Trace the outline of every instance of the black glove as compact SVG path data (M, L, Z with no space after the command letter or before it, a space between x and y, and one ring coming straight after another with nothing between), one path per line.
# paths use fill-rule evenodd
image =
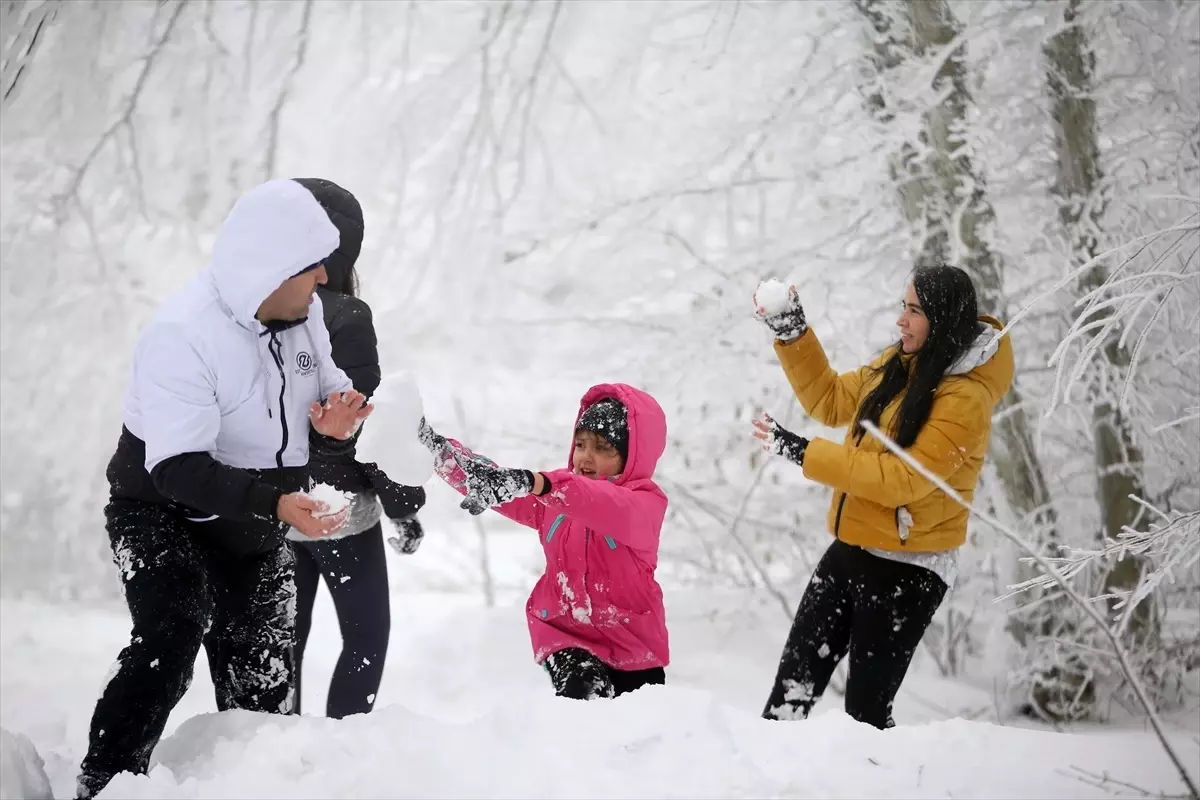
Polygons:
M490 508L530 494L533 488L534 476L529 470L501 468L489 460L478 456L474 458L455 452L454 458L466 475L466 497L459 506L473 515L478 515Z
M428 424L425 417L422 417L419 423L418 432L418 439L420 443L436 455L447 445L447 439L434 431Z
M771 417L764 412L760 418L759 430L766 429L766 436L762 440L764 448L773 454L781 456L798 465L803 466L804 456L809 440L783 428Z
M766 324L772 331L777 339L786 342L796 339L807 331L808 327L803 309L794 286L788 286L787 306L782 310L775 310L769 314L759 302L757 289L755 293L755 317Z
M415 515L405 518L392 520L397 529L397 535L388 538L388 542L399 554L408 555L416 552L424 536L423 529Z

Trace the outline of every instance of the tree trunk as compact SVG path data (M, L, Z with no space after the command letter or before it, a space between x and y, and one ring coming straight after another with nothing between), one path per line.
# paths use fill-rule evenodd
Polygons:
M930 207L937 203L934 194L936 187L929 173L929 166L912 143L905 141L900 143L897 151L889 155L889 176L896 188L900 208L911 229L916 243L914 261L916 265L947 263L950 259L945 228ZM866 105L877 122L886 127L895 121L896 113L886 96L885 77L909 56L907 17L898 6L875 0L854 0L854 5L867 21L872 31L872 48L868 53L863 92Z
M1107 201L1101 185L1095 102L1092 96L1095 57L1083 26L1078 21L1079 0L1068 0L1064 12L1064 28L1047 42L1043 49L1047 64L1047 90L1051 101L1057 168L1054 192L1059 201L1059 217L1070 248L1073 266L1088 262L1098 254L1097 236ZM1088 398L1091 402L1098 498L1104 537L1116 538L1125 527L1138 525L1140 506L1132 497L1144 498L1141 453L1134 440L1131 425L1107 387L1118 383L1108 377L1125 375L1131 357L1114 332L1103 345L1101 362L1094 372ZM1105 594L1129 593L1136 588L1144 567L1136 557L1126 557L1109 567L1103 578ZM1158 632L1154 605L1148 598L1131 614L1127 632L1136 644L1143 644ZM1078 285L1083 294L1101 287L1108 277L1107 266L1099 264L1082 275ZM1101 310L1078 322L1084 326L1106 312Z
M984 232L996 222L984 179L973 164L966 140L966 116L970 101L961 47L944 57L931 88L942 101L923 110L919 147L905 142L890 164L903 212L919 240L917 263L957 263L971 274L979 291L981 311L1006 318L1003 257L991 249ZM887 103L883 77L907 58L921 59L949 46L961 30L945 0L927 0L900 4L871 0L855 0L855 6L869 23L874 38L868 60L877 82L866 94L866 103L879 123L890 124L898 112ZM1023 530L1032 530L1040 546L1053 548L1062 542L1056 513L1019 386L1015 384L999 404L991 454L1008 505ZM1051 708L1090 706L1094 691L1085 665L1073 654L1047 668L1035 669L1031 681L1031 705L1044 715ZM1074 623L1067 601L1040 601L1032 613L1015 614L1008 628L1017 644L1028 651L1038 642L1069 635ZM1018 565L1020 581L1032 576L1033 567Z
M945 58L932 87L936 96L945 93L944 101L926 111L922 142L929 154L931 178L935 185L926 208L927 226L947 231L948 249L954 262L972 275L979 292L981 311L1003 318L1007 316L1007 303L1003 287L1003 257L992 251L983 234L996 220L986 192L986 183L973 164L969 147L965 146L966 113L970 102L961 48ZM999 446L993 452L1007 501L1024 526L1033 526L1045 541L1057 541L1057 520L1020 389L1015 384L1001 401L997 429ZM919 58L950 44L960 29L945 0L906 3L914 55Z

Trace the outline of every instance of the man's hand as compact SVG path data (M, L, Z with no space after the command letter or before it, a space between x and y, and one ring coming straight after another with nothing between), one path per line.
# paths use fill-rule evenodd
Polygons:
M366 396L352 389L344 394L335 392L329 396L325 404L313 403L310 409L310 418L313 428L320 434L341 440L350 439L373 410L374 406L366 403Z
M338 530L346 519L348 508L328 516L329 507L326 503L312 498L301 492L282 495L277 504L277 516L279 520L290 525L309 538L318 539L331 535Z
M783 428L771 417L766 412L762 412L759 417L753 420L754 431L753 435L763 443L764 449L781 456L798 465L803 466L804 456L809 440Z

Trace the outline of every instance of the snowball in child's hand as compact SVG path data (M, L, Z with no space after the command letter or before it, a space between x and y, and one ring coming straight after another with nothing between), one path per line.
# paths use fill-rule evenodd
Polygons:
M306 492L307 496L316 501L324 503L327 507L325 511L314 512L313 516L317 518L324 518L333 516L343 511L349 506L352 499L352 493L343 492L326 483L318 483L313 489Z
M778 280L771 278L760 283L754 295L755 303L767 317L783 313L790 307L789 286Z

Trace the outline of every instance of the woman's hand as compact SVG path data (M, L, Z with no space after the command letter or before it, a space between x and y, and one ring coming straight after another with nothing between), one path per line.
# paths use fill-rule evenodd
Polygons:
M392 520L397 530L397 535L387 538L388 543L399 553L405 555L410 555L416 552L425 535L423 529L415 514L405 518Z
M366 403L366 396L352 389L343 394L336 392L330 395L325 404L313 403L310 409L310 420L313 427L320 434L341 440L346 440L353 436L361 425L374 409L373 405Z
M769 327L777 338L786 343L794 340L803 334L808 328L804 312L794 285L788 285L784 295L782 285L777 281L765 281L760 283L754 294L755 317Z
M805 453L809 440L783 428L765 411L753 420L753 436L762 442L764 449L774 454L779 455L796 464L802 466Z

